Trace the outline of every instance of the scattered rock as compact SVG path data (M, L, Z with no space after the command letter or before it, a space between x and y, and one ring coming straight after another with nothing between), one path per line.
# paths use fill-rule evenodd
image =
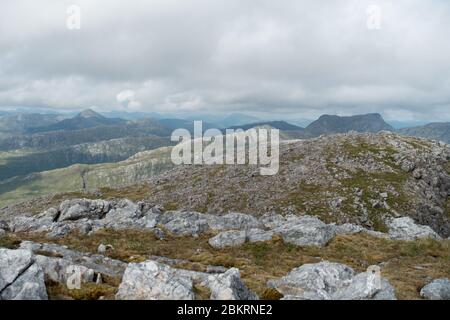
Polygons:
M443 279L437 279L428 284L421 289L420 294L423 297L430 300L450 300L450 279L446 278L441 278Z

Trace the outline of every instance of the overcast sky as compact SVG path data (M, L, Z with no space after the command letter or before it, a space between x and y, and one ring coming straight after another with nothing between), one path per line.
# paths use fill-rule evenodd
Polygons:
M141 0L15 0L0 2L0 108L21 106L53 108L57 110L72 110L93 107L100 111L112 110L133 111L269 112L294 117L310 118L325 113L344 115L380 111L387 119L410 120L450 120L450 2L446 0L326 0L321 1L285 0ZM72 3L81 7L81 30L67 29L68 8ZM376 29L376 13L368 9L370 5L377 5L381 14L380 28Z

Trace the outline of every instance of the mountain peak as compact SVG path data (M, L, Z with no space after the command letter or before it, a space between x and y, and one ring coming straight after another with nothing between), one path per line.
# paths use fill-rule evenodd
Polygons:
M88 118L104 118L103 116L96 112L91 109L86 109L82 111L77 115L77 117Z

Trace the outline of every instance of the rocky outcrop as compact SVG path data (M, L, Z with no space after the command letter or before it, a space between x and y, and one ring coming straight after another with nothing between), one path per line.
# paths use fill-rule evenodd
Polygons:
M257 296L246 287L241 280L239 270L233 268L228 270L224 273L211 274L172 268L167 265L154 261L150 260L142 263L130 263L125 271L123 278L116 295L116 299L127 300L191 300L195 299L194 286L194 282L206 287L211 291L210 299L231 300L246 300L257 299Z
M417 225L412 218L408 217L403 217L394 219L388 222L389 231L389 235L391 239L398 240L415 240L421 238L428 238L441 239L441 237L428 226Z
M110 204L108 201L102 200L74 199L72 200L67 200L62 202L59 208L59 217L57 217L57 221L78 220L84 218L95 219L99 219L103 217L108 212L110 208Z
M44 274L42 270L35 260L31 252L27 250L16 250L0 249L0 300L44 300L48 299L44 279Z
M431 300L450 300L450 279L446 278L441 278L443 279L437 279L428 284L421 289L420 294L423 298Z
M273 280L269 281L268 286L274 288L282 294L285 299L326 300L354 300L377 299L390 300L395 299L394 289L388 281L371 272L365 272L356 274L354 270L346 265L324 261L316 264L306 264L294 269L284 277L278 280Z
M111 277L121 277L127 265L127 263L97 254L84 253L68 249L68 248L54 244L45 244L28 241L23 241L19 247L34 253L36 258L36 262L43 270L47 278L56 282L65 283L70 275L69 270L77 269L81 274L82 278L82 282L91 282L95 281L99 274Z

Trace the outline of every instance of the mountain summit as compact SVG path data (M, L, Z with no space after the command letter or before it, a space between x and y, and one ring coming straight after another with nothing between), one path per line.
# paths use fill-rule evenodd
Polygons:
M88 118L98 118L105 119L105 117L100 114L96 112L91 109L86 109L82 111L75 117Z
M364 132L370 132L374 133L385 130L386 131L394 131L394 128L385 122L381 115L377 113L368 114L343 117L335 115L323 115L317 120L311 123L305 130L312 136L318 136L323 134L344 133L351 131Z

